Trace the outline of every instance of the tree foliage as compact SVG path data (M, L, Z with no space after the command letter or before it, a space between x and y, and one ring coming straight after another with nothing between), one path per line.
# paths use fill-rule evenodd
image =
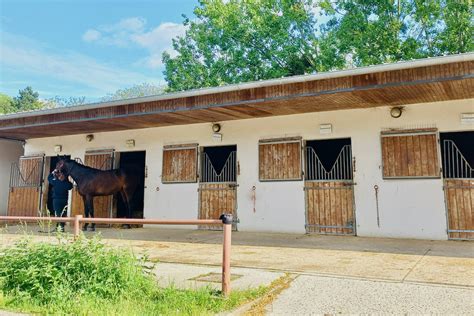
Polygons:
M0 114L5 114L9 113L14 112L14 109L12 103L13 99L9 96L5 94L0 93Z
M47 100L43 102L43 109L50 108L65 107L76 106L81 105L86 103L86 98L85 96L77 97L67 97L55 96L55 97L47 99Z
M39 100L39 93L34 91L31 86L26 87L26 88L19 90L18 96L12 98L4 94L0 94L0 114L6 114L10 113L28 111L35 110L43 108L44 103Z
M177 56L163 53L164 73L170 91L174 91L273 78L338 69L354 66L361 66L455 53L474 51L472 9L469 0L285 0L200 0L195 10L196 19L184 18L184 24L187 28L185 35L174 39L173 46Z
M100 100L104 102L109 101L128 99L134 98L163 94L166 87L153 85L148 83L142 83L128 88L120 89L113 93L107 95Z
M13 98L12 105L15 109L15 111L28 111L32 110L41 109L43 105L39 100L39 93L33 90L31 86L27 86L27 87L19 91L18 96Z

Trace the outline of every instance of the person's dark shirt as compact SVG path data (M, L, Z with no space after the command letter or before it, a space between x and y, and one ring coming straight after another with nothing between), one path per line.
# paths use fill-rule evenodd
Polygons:
M53 190L53 196L52 194L53 199L68 199L68 191L72 189L73 185L66 179L62 181L54 177L51 173L48 177L48 181L51 186L52 186Z

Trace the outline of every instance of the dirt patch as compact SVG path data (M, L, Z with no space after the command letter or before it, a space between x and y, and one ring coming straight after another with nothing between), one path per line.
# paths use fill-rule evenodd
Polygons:
M272 282L269 287L267 294L258 300L253 304L251 306L243 315L248 316L260 315L264 315L266 306L270 304L277 298L280 293L289 287L291 283L296 277L291 275L287 273L283 276Z

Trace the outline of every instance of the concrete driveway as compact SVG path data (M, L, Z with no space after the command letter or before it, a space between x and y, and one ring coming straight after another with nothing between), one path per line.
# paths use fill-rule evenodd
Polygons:
M408 313L446 313L464 313L474 309L474 242L437 241L352 237L235 232L232 236L232 262L233 272L239 271L243 275L250 275L247 282L244 278L233 283L239 287L254 286L259 273L251 273L249 269L259 270L265 277L261 284L267 284L284 272L291 273L295 278L290 287L267 306L266 312L275 314L339 313L370 313L378 311ZM175 229L153 227L128 230L112 229L101 229L101 233L106 242L118 246L129 246L139 252L146 252L150 258L163 263L172 263L193 266L220 266L222 258L222 232ZM19 237L11 227L8 232L0 234L0 242L11 242ZM163 265L172 275L188 283L188 278L178 269ZM50 239L46 235L37 239ZM405 303L392 305L396 301Z

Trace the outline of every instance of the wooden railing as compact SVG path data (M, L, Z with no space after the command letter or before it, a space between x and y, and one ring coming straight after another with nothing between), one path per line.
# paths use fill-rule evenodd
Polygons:
M224 214L219 219L199 220L171 220L149 219L106 218L85 218L81 215L77 215L73 217L37 217L15 216L0 216L0 222L8 221L21 222L65 222L72 223L73 229L73 234L75 239L79 237L83 223L125 224L136 224L159 225L222 225L224 237L223 242L222 278L222 293L227 297L230 293L230 262L231 244L232 222L232 215Z

